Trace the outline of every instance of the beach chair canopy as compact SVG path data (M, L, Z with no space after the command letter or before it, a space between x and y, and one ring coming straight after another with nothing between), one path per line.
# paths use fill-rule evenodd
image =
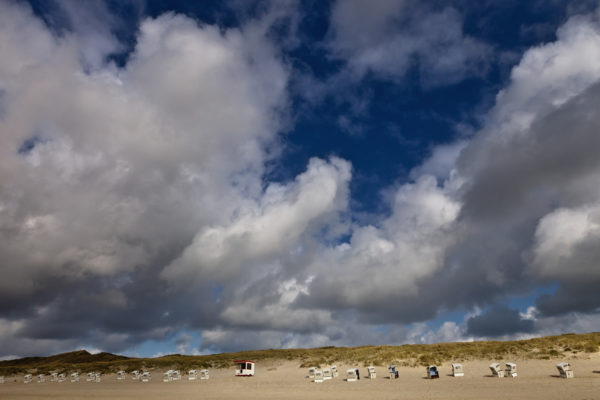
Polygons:
M568 370L572 370L571 364L567 362L562 362L557 364L557 368L561 370L568 371Z

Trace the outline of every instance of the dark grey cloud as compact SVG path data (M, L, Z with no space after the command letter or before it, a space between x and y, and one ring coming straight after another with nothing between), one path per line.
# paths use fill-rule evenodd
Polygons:
M510 334L521 333L533 333L535 330L534 321L530 320L522 319L518 310L509 308L505 306L496 306L485 313L481 315L473 317L467 320L467 333L479 337L497 337Z
M459 160L459 165L465 173L476 172L463 194L464 204L459 219L473 230L455 249L460 262L476 265L478 269L485 268L491 274L486 280L493 280L493 273L497 271L502 292L515 291L523 285L532 286L553 281L561 284L561 289L553 296L546 295L537 302L543 314L573 311L591 311L600 305L600 297L597 293L597 259L598 237L592 233L573 249L569 256L553 255L557 266L552 268L554 272L549 272L548 255L534 260L530 249L535 246L539 252L540 220L558 210L585 207L595 207L599 200L597 187L600 177L600 162L597 156L600 146L600 120L594 111L600 103L600 85L596 84L563 105L535 120L528 131L497 141L492 137L484 137L473 142L465 151ZM571 240L568 219L563 223L554 225L553 229L563 230L564 240Z

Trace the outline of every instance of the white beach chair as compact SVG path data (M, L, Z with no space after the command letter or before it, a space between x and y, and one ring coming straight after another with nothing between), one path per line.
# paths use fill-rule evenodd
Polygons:
M323 378L323 380L330 380L333 378L332 371L330 367L326 367L328 368L324 368L322 372Z
M368 369L367 370L368 374L367 373L367 378L371 379L375 379L376 377L376 373L375 368L374 366L370 366L366 368Z
M324 381L323 378L323 373L322 371L317 369L316 371L315 369L315 373L313 382L317 383L321 383Z
M181 374L179 370L174 370L172 374L172 380L181 380L182 375Z
M131 372L132 378L132 380L139 380L140 378L140 372L137 370L135 370Z
M58 382L62 382L66 381L66 375L65 373L62 373L58 374L57 380Z
M508 377L513 377L511 378L517 377L517 365L514 363L506 363L505 366L506 367L505 372L505 376Z
M87 373L86 381L88 382L92 382L96 380L96 377L94 372L91 372Z
M28 383L32 382L32 380L33 378L31 374L28 374L24 375L24 383Z
M197 380L198 376L198 371L194 369L195 370L189 370L188 373L188 380Z
M561 379L562 378L574 378L574 372L573 372L571 364L567 362L561 362L556 365L556 366L559 371Z
M171 382L173 379L173 375L172 377L173 371L174 370L169 370L163 373L163 382Z
M452 376L456 377L460 377L464 376L464 372L462 364L458 363L453 363L452 366Z
M70 375L70 382L72 383L79 382L80 378L79 373L77 372L75 372Z
M151 376L150 372L145 371L141 374L140 379L143 382L150 382L151 378Z
M0 376L0 384L4 384L4 376Z
M122 370L121 370L117 372L117 380L125 380L127 376L126 372Z
M314 379L315 377L315 371L319 368L315 367L310 367L308 371L308 378L310 379Z
M335 365L331 367L332 375L334 378L339 376L339 371L338 373L337 365L336 367Z
M200 379L203 380L208 380L210 378L209 371L206 369L200 371Z
M489 367L491 371L493 376L500 378L504 377L504 370L502 370L499 363L491 363Z
M41 383L45 382L45 375L43 374L39 374L38 377L38 381L36 382Z
M97 372L95 374L95 379L94 381L99 383L100 381L101 383L101 373Z
M356 369L348 369L346 375L347 376L346 381L349 382L353 382L357 380Z
M58 380L58 373L56 372L54 372L50 374L50 381L53 382L57 382Z

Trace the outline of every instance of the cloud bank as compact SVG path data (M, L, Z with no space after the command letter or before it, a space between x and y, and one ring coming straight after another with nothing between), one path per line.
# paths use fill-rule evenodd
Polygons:
M0 256L0 356L42 354L86 346L121 352L144 341L178 337L177 346L186 351L217 351L247 348L392 343L535 335L600 327L597 264L600 235L600 145L598 109L600 102L600 25L595 16L574 16L558 30L556 41L527 50L475 136L438 147L411 175L411 180L391 189L389 212L366 224L357 223L350 210L353 169L349 161L336 157L311 159L304 171L288 182L268 181L268 165L277 158L290 108L290 67L269 35L273 14L250 20L237 28L223 29L172 13L141 21L134 48L123 67L107 61L106 54L116 48L75 31L56 35L23 4L0 2ZM417 57L429 84L453 82L475 72L487 47L462 33L459 14L451 8L405 14L406 3L384 2L366 10L351 2L339 2L333 8L328 48L360 77L370 71L393 80L401 80ZM498 303L544 286L558 289L539 295L526 315ZM444 321L436 328L424 323L452 310L470 311L462 321ZM191 349L183 330L196 330L201 336L201 348ZM361 30L353 29L360 15Z

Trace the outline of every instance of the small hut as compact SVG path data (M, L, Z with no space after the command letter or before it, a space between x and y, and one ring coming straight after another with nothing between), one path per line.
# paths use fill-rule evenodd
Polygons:
M254 376L255 372L255 363L254 361L246 360L234 360L234 362L237 366L235 374L235 376Z
M567 362L561 362L556 365L556 366L559 371L561 379L562 378L573 378L574 376L574 372L573 372L571 364Z
M460 377L464 376L464 372L462 364L458 363L453 363L452 366L452 376L456 377Z

